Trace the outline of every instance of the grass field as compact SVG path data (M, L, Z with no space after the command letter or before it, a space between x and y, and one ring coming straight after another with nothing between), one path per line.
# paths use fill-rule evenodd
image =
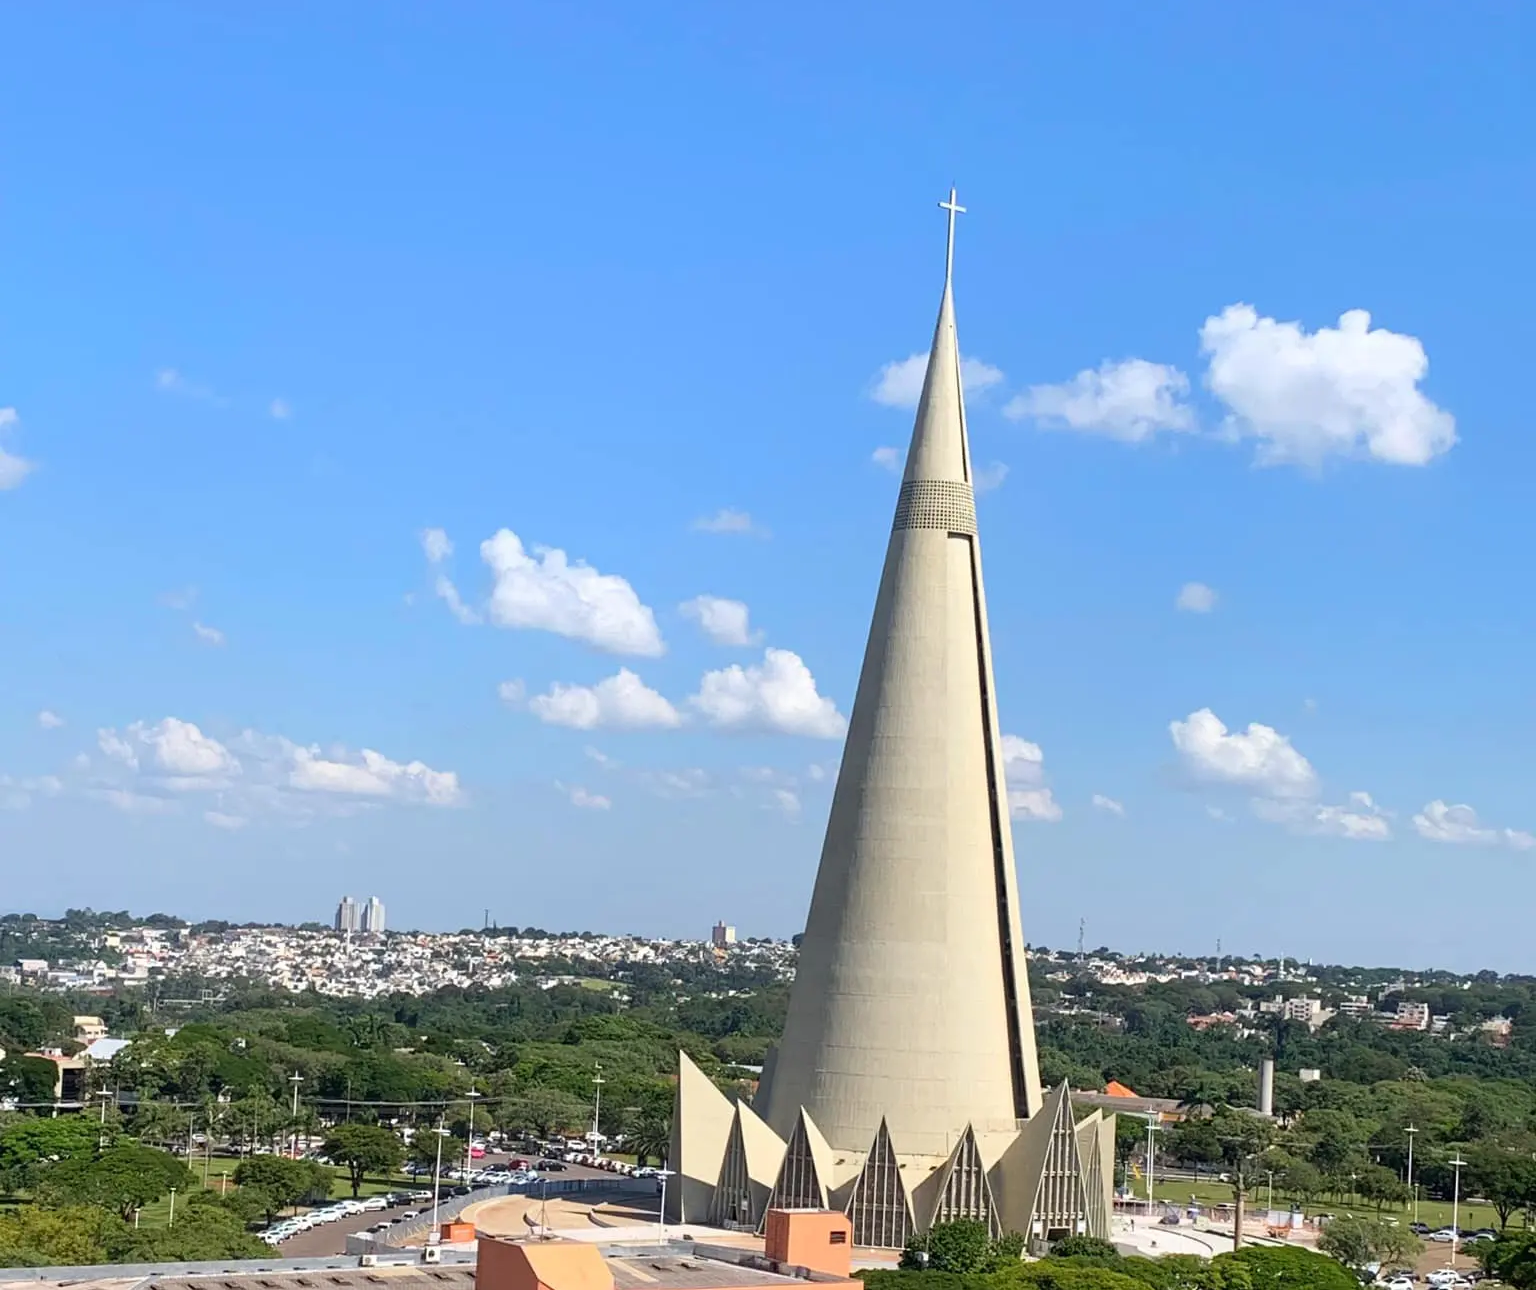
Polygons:
M1215 1181L1194 1183L1180 1180L1154 1181L1154 1201L1183 1205L1192 1201L1204 1207L1219 1204L1230 1204L1233 1199L1232 1186ZM1463 1201L1459 1207L1457 1221L1463 1230L1499 1226L1497 1213L1491 1206ZM1451 1202L1420 1199L1417 1220L1435 1228L1449 1225L1453 1219ZM1378 1217L1376 1206L1343 1202L1320 1201L1306 1207L1306 1213L1352 1214L1371 1219ZM1405 1224L1415 1220L1412 1207L1402 1208L1387 1206L1381 1212L1381 1217ZM1248 1205L1252 1209L1268 1209L1269 1191L1263 1183L1249 1191ZM1290 1209L1292 1199L1277 1191L1274 1195L1274 1208ZM1145 1198L1145 1183L1139 1181L1135 1195ZM1512 1227L1519 1227L1520 1219L1512 1218Z

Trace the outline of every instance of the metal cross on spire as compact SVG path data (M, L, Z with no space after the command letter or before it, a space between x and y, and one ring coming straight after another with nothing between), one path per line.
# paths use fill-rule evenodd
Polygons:
M955 235L955 221L957 214L966 213L966 208L957 204L956 189L952 186L948 200L939 202L938 206L948 212L948 229L946 259L946 284L952 276L953 256Z

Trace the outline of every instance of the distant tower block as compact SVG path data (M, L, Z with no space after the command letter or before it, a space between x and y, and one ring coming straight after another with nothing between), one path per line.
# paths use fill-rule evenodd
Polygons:
M334 929L339 932L350 933L358 931L360 926L359 907L352 897L344 896L339 903L334 918Z
M361 920L361 931L379 936L385 931L385 907L383 902L375 896L370 896L366 904L362 909Z
M736 943L736 928L721 921L712 928L711 941L714 947L722 949Z

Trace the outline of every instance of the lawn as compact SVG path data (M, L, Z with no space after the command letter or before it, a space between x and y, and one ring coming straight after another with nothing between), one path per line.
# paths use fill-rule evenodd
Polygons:
M1166 1182L1154 1181L1154 1201L1183 1205L1192 1201L1203 1207L1233 1202L1232 1186L1217 1181L1199 1182L1171 1180ZM1463 1230L1489 1227L1497 1230L1499 1226L1497 1213L1491 1206L1463 1201L1459 1206L1458 1221ZM1452 1219L1452 1203L1420 1198L1417 1220L1433 1228L1450 1225ZM1324 1200L1306 1206L1306 1213L1352 1214L1371 1219L1379 1217L1376 1206ZM1268 1209L1269 1190L1263 1183L1249 1191L1248 1205L1250 1212ZM1381 1212L1381 1218L1395 1218L1400 1224L1414 1221L1412 1207L1387 1206ZM1292 1198L1275 1191L1273 1207L1283 1210L1291 1208ZM1137 1188L1137 1196L1145 1197L1145 1184L1143 1180ZM1518 1218L1512 1224L1518 1226Z

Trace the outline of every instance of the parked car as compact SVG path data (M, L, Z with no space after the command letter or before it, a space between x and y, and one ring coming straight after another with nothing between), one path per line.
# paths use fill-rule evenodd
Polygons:
M1449 1243L1460 1238L1458 1231L1452 1227L1445 1227L1430 1233L1427 1239L1439 1243Z
M568 1166L563 1162L555 1159L545 1158L536 1163L535 1168L541 1171L552 1172L563 1172L567 1170Z
M1387 1290L1417 1290L1412 1277L1404 1275L1397 1275L1383 1282L1377 1282Z
M388 1208L388 1202L385 1196L379 1195L366 1198L362 1202L361 1207L363 1211L380 1211Z
M1421 1236L1427 1236L1432 1230L1428 1225L1421 1222L1414 1222L1409 1224L1409 1230L1415 1234Z
M407 1209L399 1215L397 1221L403 1223L420 1217L419 1211L412 1209Z

